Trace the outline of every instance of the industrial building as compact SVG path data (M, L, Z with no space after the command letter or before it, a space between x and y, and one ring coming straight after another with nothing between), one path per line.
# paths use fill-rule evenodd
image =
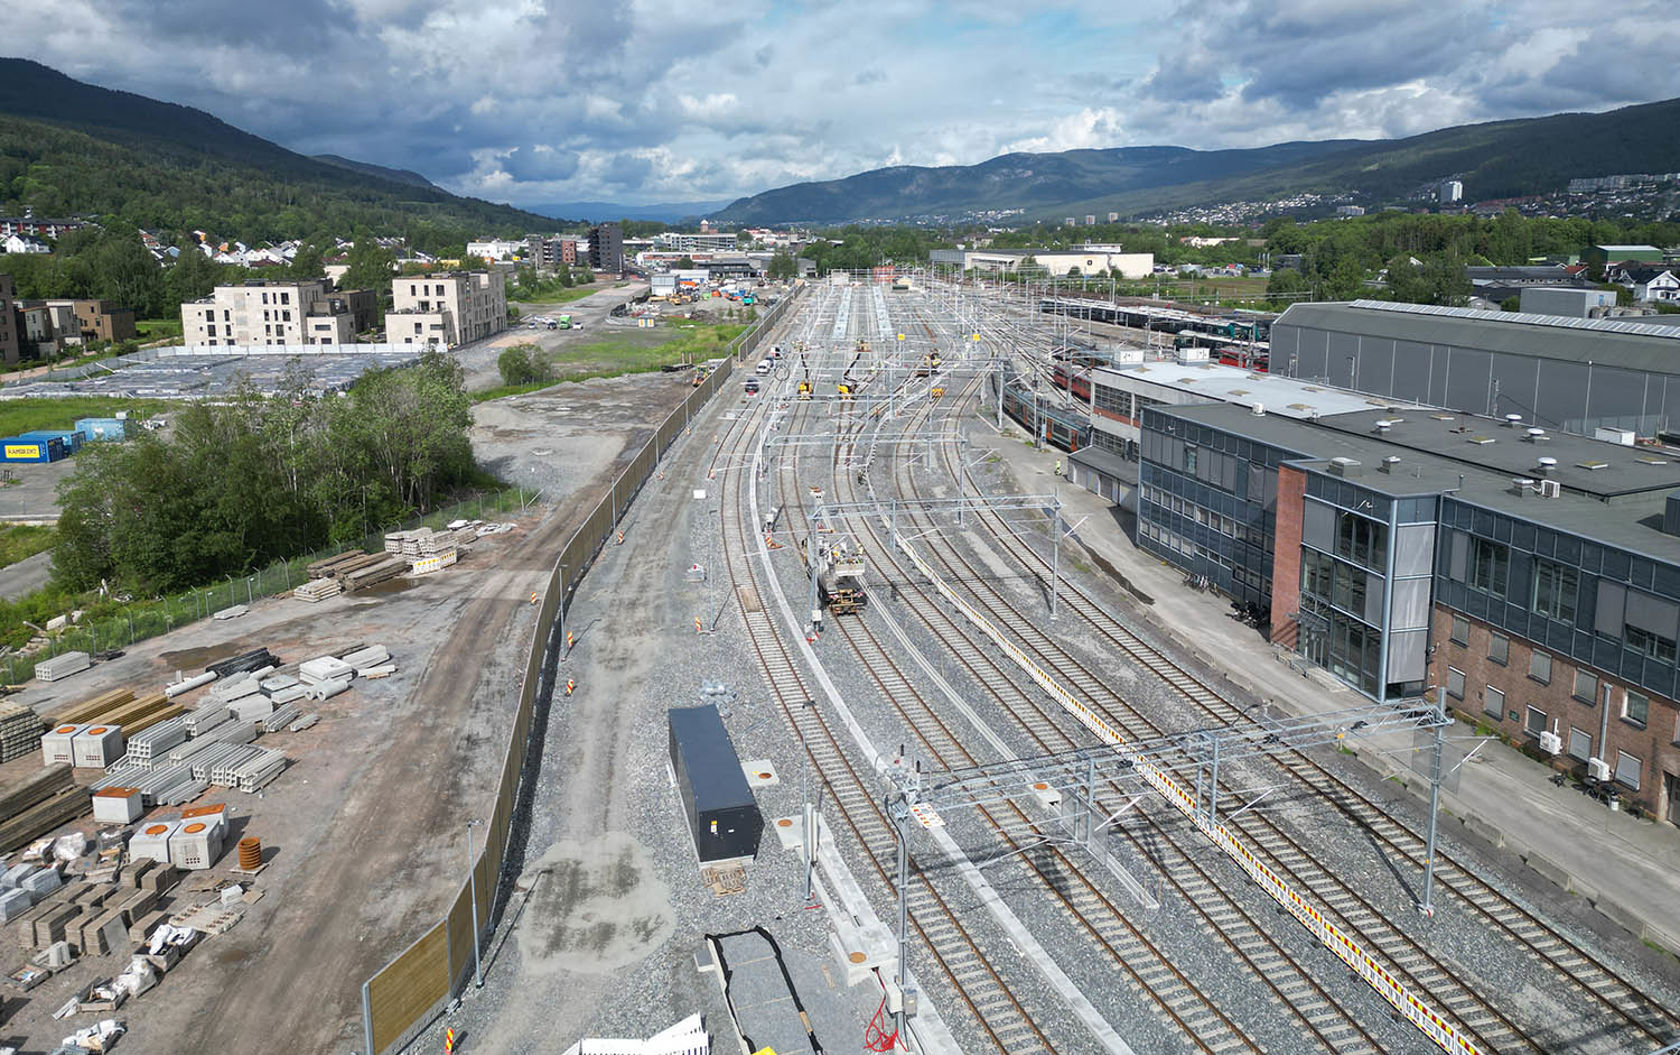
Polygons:
M507 310L505 280L498 272L441 273L393 279L393 308L386 316L387 341L391 344L436 344L449 347L486 338L507 328Z
M1411 408L1373 408L1301 419L1222 403L1143 409L1138 518L1139 547L1270 613L1271 640L1289 647L1372 699L1394 701L1443 685L1455 710L1556 757L1559 764L1589 765L1659 816L1680 821L1680 658L1680 460L1661 450L1556 433L1519 417L1495 419Z
M1007 250L977 249L935 250L930 253L931 263L936 267L943 265L969 271L1012 273L1039 268L1052 275L1065 276L1075 273L1085 276L1106 275L1113 271L1128 279L1143 279L1153 274L1154 258L1152 253L1126 253L1115 245L1089 245L1075 249L1011 249Z
M1379 398L1415 402L1498 417L1512 412L1551 430L1587 435L1602 427L1636 431L1639 436L1652 437L1680 423L1680 327L1613 318L1587 319L1358 300L1350 303L1293 304L1271 327L1271 372L1351 389Z

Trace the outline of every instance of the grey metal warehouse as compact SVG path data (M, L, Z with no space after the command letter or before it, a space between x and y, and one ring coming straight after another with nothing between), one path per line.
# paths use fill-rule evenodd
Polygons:
M1340 386L1375 395L1487 415L1521 414L1525 420L1559 431L1590 435L1598 428L1617 428L1648 436L1680 426L1680 327L1611 318L1594 320L1360 300L1349 303L1293 304L1272 326L1271 367L1273 373Z

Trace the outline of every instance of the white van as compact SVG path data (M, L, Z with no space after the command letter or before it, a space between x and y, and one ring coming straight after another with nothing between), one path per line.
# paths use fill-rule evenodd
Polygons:
M760 361L755 368L755 372L759 375L768 375L771 371L773 367L772 361L768 358Z

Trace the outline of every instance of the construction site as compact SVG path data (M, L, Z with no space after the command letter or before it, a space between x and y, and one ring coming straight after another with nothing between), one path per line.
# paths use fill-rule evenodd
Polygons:
M488 797L513 725L506 700L516 693L549 548L583 493L606 481L624 448L638 442L647 413L690 394L684 381L658 376L593 382L484 405L472 437L480 459L543 497L509 516L387 533L380 548L346 550L308 566L308 580L282 596L220 607L208 617L113 654L61 653L37 663L34 677L0 701L0 918L7 934L1 1050L120 1050L137 1052L353 1050L362 1034L359 984L400 945L410 921L441 912L467 852L467 823Z

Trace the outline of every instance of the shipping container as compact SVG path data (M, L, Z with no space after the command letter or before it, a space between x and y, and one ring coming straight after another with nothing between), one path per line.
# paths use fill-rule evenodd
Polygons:
M126 437L126 420L117 418L86 418L75 421L75 430L82 434L85 442L123 441Z
M670 758L700 862L756 857L764 821L717 708L710 706L670 709L668 715Z
M71 430L33 430L28 432L19 434L18 438L25 441L38 441L49 442L55 439L59 440L63 445L67 455L73 455L79 451L84 439L79 431Z
M62 440L34 440L17 437L0 438L0 448L3 448L3 461L8 462L48 462L60 460L67 456Z

